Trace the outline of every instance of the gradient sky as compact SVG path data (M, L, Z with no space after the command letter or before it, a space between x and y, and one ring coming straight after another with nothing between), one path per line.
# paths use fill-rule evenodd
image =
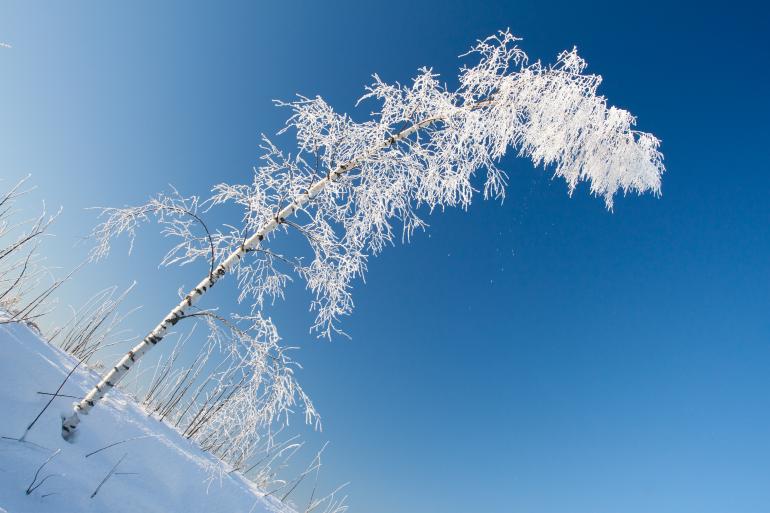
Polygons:
M90 206L135 204L173 184L186 194L204 194L216 181L248 182L261 133L275 134L287 114L271 106L271 99L320 94L338 109L362 117L369 110L352 107L371 73L406 83L420 65L431 65L452 85L461 55L475 40L510 26L531 58L552 61L558 51L577 45L591 70L606 77L600 92L638 117L640 128L660 136L667 166L662 197L620 197L612 214L582 187L569 199L564 182L513 157L503 163L511 178L505 204L477 200L470 209L431 216L429 231L371 261L366 285L356 285L356 313L343 324L354 339L323 342L308 335L307 297L299 285L289 289L288 301L271 311L288 343L302 346L296 357L306 368L298 375L324 417L324 432L311 440L330 440L323 477L326 486L349 480L352 511L371 513L643 513L770 513L770 192L768 100L770 14L763 5L733 2L721 8L668 2L412 2L257 2L200 4L144 2L1 2L0 47L0 177L9 181L30 172L39 188L33 199L65 210L47 247L50 262L68 269L84 257L85 247L72 245L95 223ZM176 300L176 288L197 283L201 268L158 272L156 265L166 246L148 231L129 260L121 243L111 259L88 270L62 292L63 302L77 304L100 287L140 280L132 305L145 305L130 323L138 333L152 327ZM229 305L231 289L221 288L203 303Z

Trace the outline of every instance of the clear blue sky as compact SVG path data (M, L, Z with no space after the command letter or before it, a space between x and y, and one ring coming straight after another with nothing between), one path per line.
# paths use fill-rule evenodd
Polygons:
M512 179L505 204L477 201L469 211L432 216L430 231L372 261L366 285L356 287L356 313L344 324L354 340L316 341L306 334L310 319L301 287L290 289L288 302L272 311L286 340L300 346L301 378L325 418L322 439L330 439L326 484L350 480L353 511L372 513L643 513L757 513L770 511L770 192L768 110L769 14L764 5L733 2L717 9L698 2L462 2L261 2L159 5L155 2L3 2L0 6L0 40L14 47L0 49L0 176L8 180L31 172L40 188L36 198L66 209L49 244L51 262L69 268L85 253L72 245L95 221L85 206L134 204L172 183L186 193L204 194L215 181L247 181L256 158L259 132L277 132L286 114L271 107L271 99L320 94L339 110L349 111L373 71L390 81L407 81L418 66L431 65L451 84L462 54L474 40L506 27L525 38L521 44L531 57L551 61L558 51L577 45L593 71L606 77L601 92L638 116L640 128L661 137L667 166L662 197L620 198L613 214L582 188L570 199L564 183L518 159L503 162ZM195 268L159 274L154 267L163 250L162 240L147 236L131 260L120 251L63 291L64 301L74 303L103 286L141 281L133 303L146 305L131 325L140 332L152 326L175 299L177 287L197 281ZM207 301L227 303L227 287Z

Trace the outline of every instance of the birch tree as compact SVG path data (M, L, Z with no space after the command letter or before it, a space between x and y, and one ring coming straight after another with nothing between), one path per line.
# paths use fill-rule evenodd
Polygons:
M340 320L353 311L352 283L365 274L368 260L400 238L406 242L415 230L425 228L424 216L447 207L467 208L475 196L504 199L507 175L498 165L509 151L565 180L570 196L582 181L611 210L617 193L660 193L663 166L658 138L635 129L635 119L628 111L611 106L597 92L602 77L586 72L586 63L574 49L562 52L551 65L530 61L508 30L476 43L464 57L455 89L448 88L431 68L421 68L409 84L386 83L376 74L359 101L373 105L371 115L361 121L337 112L321 98L298 97L293 101L275 103L291 113L282 132L294 133L297 146L289 153L267 138L263 138L261 159L250 184L215 184L209 197L186 197L175 191L157 196L146 204L135 207L102 209L102 222L92 233L97 243L91 257L96 261L108 255L113 238L125 234L133 244L136 229L145 222L157 221L165 234L179 238L162 261L165 265L207 262L207 273L138 345L117 362L61 423L65 438L77 428L80 414L87 414L125 375L139 359L162 340L170 328L190 315L198 301L229 273L238 283L239 301L250 305L251 315L259 315L268 300L280 298L289 279L303 280L313 297L310 307L316 314L310 330L325 338L341 332ZM310 258L300 260L273 252L270 242L292 229L302 234L308 243ZM202 221L207 211L230 204L243 208L239 227L225 226L211 231ZM288 407L286 400L275 408Z

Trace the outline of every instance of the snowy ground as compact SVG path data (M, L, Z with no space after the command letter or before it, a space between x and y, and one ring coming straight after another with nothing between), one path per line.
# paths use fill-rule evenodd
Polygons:
M57 398L26 436L26 443L0 438L0 513L144 512L167 512L288 513L292 511L272 497L266 497L252 484L236 474L228 475L219 461L201 450L166 425L148 416L133 401L116 389L101 404L82 420L76 440L71 444L60 437L60 414L71 406L72 398ZM0 410L3 420L0 424L0 436L18 438L50 398L36 392L54 392L74 364L70 357L44 341L24 325L0 325ZM78 369L59 393L80 396L97 381L97 376L87 369ZM37 469L57 450L61 451L40 471L36 484L45 479L42 485L29 495L25 493ZM110 448L86 458L86 454L115 442L135 437L142 437ZM94 498L90 497L111 469L125 455L122 461Z

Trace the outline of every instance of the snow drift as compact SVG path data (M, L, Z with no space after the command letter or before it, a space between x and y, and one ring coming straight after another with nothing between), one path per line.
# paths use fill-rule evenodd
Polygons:
M147 415L134 401L116 389L104 402L105 407L92 411L93 421L83 425L73 443L65 442L60 435L60 414L71 408L72 398L57 397L21 443L17 440L50 398L37 392L53 393L77 362L21 324L0 324L0 410L5 414L0 431L0 487L0 510L8 513L143 512L164 512L291 513L292 510L236 473L229 474L222 462L205 452L167 425ZM80 397L98 381L98 376L88 369L78 367L59 393ZM51 457L49 462L39 471L35 484L43 483L26 495L38 468ZM123 440L128 440L88 456L92 452ZM91 497L108 474L95 496Z

